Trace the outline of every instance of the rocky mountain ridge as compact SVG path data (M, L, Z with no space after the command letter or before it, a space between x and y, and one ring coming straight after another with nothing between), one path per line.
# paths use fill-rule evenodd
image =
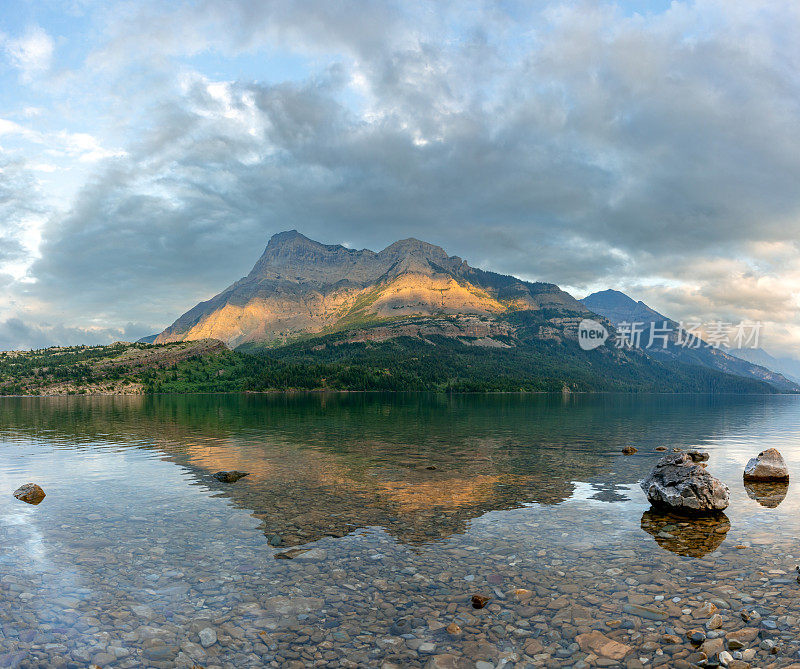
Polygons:
M495 318L517 311L553 310L566 313L588 313L583 305L553 284L531 282L474 268L457 256L450 256L440 247L415 239L400 240L378 252L317 243L295 231L274 234L259 260L247 275L214 297L193 307L157 336L156 343L216 337L232 347L255 343L279 345L305 335L324 333L401 320L451 315Z

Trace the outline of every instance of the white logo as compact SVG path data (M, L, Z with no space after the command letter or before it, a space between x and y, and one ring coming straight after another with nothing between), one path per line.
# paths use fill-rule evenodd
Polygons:
M581 348L586 351L595 349L604 344L609 335L605 327L600 323L591 319L583 319L578 326L578 341Z

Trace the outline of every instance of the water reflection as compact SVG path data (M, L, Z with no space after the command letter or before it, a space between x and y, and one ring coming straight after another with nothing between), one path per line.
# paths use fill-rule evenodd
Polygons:
M789 484L783 481L775 482L755 482L745 481L744 486L745 490L749 498L754 500L763 506L771 509L779 506L785 500L788 490Z
M774 424L778 415L796 410L791 398L688 396L597 396L309 394L11 399L0 401L0 438L37 440L52 447L73 449L146 448L181 466L196 484L209 488L262 520L262 529L273 545L288 548L328 536L339 537L366 526L380 526L404 544L422 544L465 532L471 521L489 512L532 504L552 506L574 498L578 482L591 485L593 499L612 504L642 506L645 499L628 488L646 475L660 455L655 448L712 448L719 437L753 430L758 424ZM244 470L251 475L233 484L217 482L211 474L221 470ZM95 469L83 475L100 482L109 463L98 457ZM635 443L640 452L628 458L619 454L621 445ZM766 504L781 502L773 492Z
M667 550L678 555L693 557L702 557L716 551L724 540L731 527L730 519L723 513L716 515L689 519L685 516L679 516L651 509L644 512L641 519L641 528L653 537L658 545Z
M430 658L397 635L410 628L417 640L469 663L535 665L547 639L562 639L548 651L573 666L587 659L571 645L578 628L607 630L608 621L631 621L611 633L637 657L656 665L653 640L673 629L698 624L694 613L709 600L730 599L725 631L746 624L736 614L746 598L786 641L776 659L760 648L753 666L797 658L796 620L787 613L800 609L792 574L800 529L795 488L776 509L751 503L740 483L743 465L756 449L779 446L795 476L799 462L791 446L800 437L800 405L795 398L742 398L609 396L245 395L188 397L0 399L0 666L31 660L30 666L275 666L335 664L429 666ZM651 511L637 483L661 456L656 447L709 450L711 470L732 488L728 516L696 522ZM48 494L47 503L32 508L13 499L11 491L25 481L38 481ZM678 666L690 649L666 643L661 666ZM221 483L212 476L221 469L252 472L236 483ZM204 650L197 633L206 626L217 628L218 642ZM489 605L476 611L469 603L473 594L493 597ZM639 452L626 458L618 451L632 442ZM462 628L461 636L446 632L451 622ZM645 611L645 622L629 620Z

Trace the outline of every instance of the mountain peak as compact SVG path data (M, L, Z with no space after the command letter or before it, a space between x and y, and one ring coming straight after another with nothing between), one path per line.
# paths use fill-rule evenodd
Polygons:
M293 230L284 231L274 234L270 239L267 245L267 249L289 245L304 244L304 243L315 244L319 244L304 235L293 229Z
M393 243L379 253L377 257L391 259L395 261L406 261L414 263L419 262L432 261L439 266L454 269L462 264L462 260L456 256L450 257L442 247L414 238L407 238Z
M620 291L612 289L606 289L606 290L595 292L583 298L582 302L588 306L595 304L607 306L628 306L638 304L635 300Z
M621 291L609 289L602 291L596 292L582 299L581 302L592 311L605 317L615 324L622 322L647 322L666 321L670 320L641 301L637 301Z
M401 251L412 252L420 251L441 253L446 255L442 248L431 243L420 240L416 238L411 237L405 239L399 240L386 247L381 253L385 253Z

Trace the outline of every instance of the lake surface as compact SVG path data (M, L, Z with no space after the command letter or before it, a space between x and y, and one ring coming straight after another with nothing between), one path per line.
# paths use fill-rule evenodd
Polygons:
M566 666L686 667L703 659L685 633L701 629L708 637L701 649L711 657L729 644L734 666L787 666L799 661L800 588L794 570L800 559L800 397L783 396L483 395L276 394L270 395L29 398L0 398L0 667L147 667L372 666L487 667ZM708 450L709 471L731 487L731 503L724 518L690 523L652 512L638 484L660 457L655 447ZM745 461L769 446L781 450L793 476L788 489L746 490L741 480ZM14 499L11 492L27 481L41 484L48 496L36 507ZM217 482L210 474L231 468L251 473L233 485ZM491 598L483 609L472 608L472 595ZM619 453L628 444L640 449L630 457Z

